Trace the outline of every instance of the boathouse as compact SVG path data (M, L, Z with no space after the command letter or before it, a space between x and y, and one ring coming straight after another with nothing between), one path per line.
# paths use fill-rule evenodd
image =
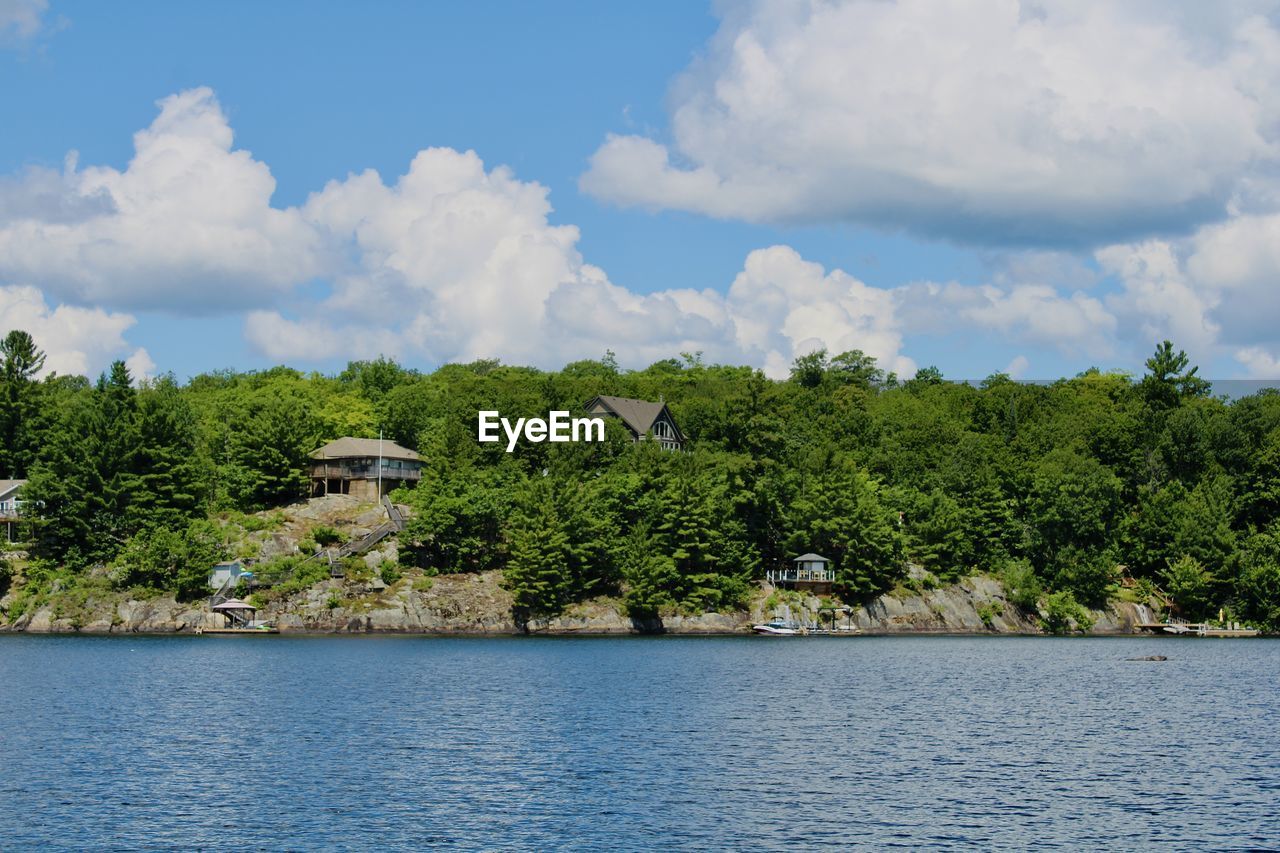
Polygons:
M802 589L817 593L830 592L834 581L834 571L828 558L812 553L807 553L794 559L790 566L767 570L766 579L776 587Z
M655 402L612 396L597 396L586 403L585 408L589 414L619 418L631 434L633 442L652 438L666 450L683 450L686 440L665 402Z
M344 437L325 445L311 454L311 492L313 496L332 494L349 494L375 502L398 486L421 479L421 459L417 453L391 441Z
M21 505L20 493L28 481L24 479L0 480L0 528L4 533L4 541L11 542L15 540Z

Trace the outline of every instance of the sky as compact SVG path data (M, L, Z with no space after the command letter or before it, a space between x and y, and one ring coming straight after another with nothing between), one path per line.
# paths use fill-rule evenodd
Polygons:
M687 352L784 376L794 358L816 350L863 350L903 377L932 364L950 378L1055 378L1095 367L1139 373L1158 341L1170 338L1211 378L1277 378L1280 360L1280 5L1262 2L936 0L560 2L128 2L0 1L0 329L25 328L48 353L47 370L93 375L120 358L139 376L275 366L336 372L350 360L387 355L420 370L481 357L548 368L611 351L629 369Z

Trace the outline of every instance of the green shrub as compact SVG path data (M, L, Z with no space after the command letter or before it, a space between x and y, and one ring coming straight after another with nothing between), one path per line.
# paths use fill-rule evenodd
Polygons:
M1045 605L1045 614L1041 619L1041 627L1045 632L1056 635L1065 635L1075 630L1086 634L1092 627L1093 621L1086 609L1078 603L1070 590L1063 590L1046 596Z
M1000 574L1000 580L1005 589L1007 599L1016 606L1024 610L1035 610L1043 591L1041 583L1029 561L1023 560L1009 560Z
M977 607L977 614L985 627L992 630L995 617L1000 614L1000 609L993 602L984 602Z
M342 600L337 591L333 591L324 604L328 609L332 610L340 608L342 605Z
M385 560L381 563L379 573L382 581L388 586L392 586L402 578L402 574L398 566L395 562L389 560Z
M326 525L320 525L311 530L311 538L318 544L324 547L331 546L340 543L343 539L342 535L333 527Z
M432 577L427 576L423 576L414 579L412 583L412 589L416 592L426 592L432 589L434 582Z

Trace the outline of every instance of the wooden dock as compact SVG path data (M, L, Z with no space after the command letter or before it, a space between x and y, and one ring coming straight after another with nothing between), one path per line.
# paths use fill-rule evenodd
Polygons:
M1175 622L1153 622L1149 623L1137 623L1134 630L1169 636L1213 637L1220 638L1245 638L1258 636L1260 632L1254 629L1244 628L1238 626L1228 627L1220 627L1205 623Z
M197 627L194 632L197 634L219 634L256 635L279 634L279 628L265 628L228 627L218 628L203 628Z

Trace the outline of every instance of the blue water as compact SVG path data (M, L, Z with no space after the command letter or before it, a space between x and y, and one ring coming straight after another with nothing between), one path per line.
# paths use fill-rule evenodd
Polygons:
M1254 848L1280 846L1280 642L1150 639L944 638L747 638L499 639L216 637L42 637L0 636L0 847L294 848L447 847L470 849L803 849L863 846L1019 848ZM1165 663L1127 662L1124 657L1167 654Z

